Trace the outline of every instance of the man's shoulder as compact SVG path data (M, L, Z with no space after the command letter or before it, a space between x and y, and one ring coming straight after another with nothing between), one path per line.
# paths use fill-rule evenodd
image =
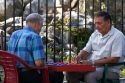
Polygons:
M123 36L124 38L124 35L121 31L116 28L113 28L114 34L114 35L120 37L118 36Z
M35 32L22 29L21 30L17 30L13 32L11 37L17 37L21 35L25 37L34 38L38 38L36 39L42 38L38 35L40 34L35 33Z
M17 30L12 33L18 33L22 31L22 28L21 30Z
M28 34L27 35L32 37L35 38L41 37L36 33L31 31L27 33L24 34Z
M13 32L12 35L13 36L18 35L23 31L21 30L17 30Z
M32 37L39 36L38 34L32 31L23 29L21 30L20 30L14 33L18 33L19 31L19 33L23 33L24 36Z
M91 35L91 37L97 37L95 36L99 35L99 33L96 29Z

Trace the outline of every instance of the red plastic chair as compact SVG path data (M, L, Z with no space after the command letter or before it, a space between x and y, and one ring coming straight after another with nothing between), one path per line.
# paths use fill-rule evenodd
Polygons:
M42 79L42 83L49 83L48 68L46 67L32 67L30 66L20 58L19 57L15 55L2 50L0 50L0 66L1 64L4 70L5 77L4 78L4 83L19 83L18 72L16 67L16 63L17 61L23 65L25 65L23 66L27 69L25 70L31 70L29 71L34 70L40 70L41 71L43 75L41 78ZM42 78L43 77L43 80Z

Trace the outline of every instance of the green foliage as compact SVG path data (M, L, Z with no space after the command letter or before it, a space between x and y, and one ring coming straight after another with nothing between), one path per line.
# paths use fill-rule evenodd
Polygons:
M80 28L76 27L72 27L71 32L71 34L72 40L75 45L75 47L76 45L78 49L81 49L85 46L91 34L90 29L88 28L83 28L85 27ZM78 51L79 51L80 50L78 50Z
M56 20L54 25L54 23L51 25L55 26L55 28L61 31L63 30L64 31L64 32L69 30L68 26L64 23L65 24L62 24L62 20ZM63 29L62 28L63 25Z
M50 59L52 58L53 52L51 48L47 48L47 50L45 50L46 55L47 53L47 58Z
M76 22L74 21L78 22L76 21L78 20L73 17L72 16L70 21L70 17L68 16L64 16L63 21L62 23L62 19L59 20L57 19L56 18L52 24L53 27L54 25L55 30L59 31L60 34L62 34L62 32L69 32L70 36L69 40L66 41L71 41L67 43L69 43L75 45L76 48L75 52L72 47L72 49L68 49L69 51L73 51L74 52L68 55L66 55L62 53L59 52L62 52L61 45L60 47L58 46L59 47L58 50L55 46L55 50L53 51L55 51L51 56L55 55L55 57L59 62L62 58L64 61L67 61L71 60L75 53L75 56L79 50L83 48L86 44L91 34L91 28L80 26L74 26L70 25L72 26L69 25L71 21L72 22ZM50 49L52 49L51 47Z
M0 21L3 21L4 19L4 15L0 14Z
M120 77L125 77L125 68L123 68L120 72Z

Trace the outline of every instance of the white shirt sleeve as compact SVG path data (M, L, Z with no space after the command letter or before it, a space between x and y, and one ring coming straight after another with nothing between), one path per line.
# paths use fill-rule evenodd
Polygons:
M84 50L90 53L92 50L92 35L91 35L86 45L83 49Z
M124 53L123 53L125 50L125 37L122 35L117 35L117 36L114 40L113 44L112 45L111 56L114 57L122 57Z

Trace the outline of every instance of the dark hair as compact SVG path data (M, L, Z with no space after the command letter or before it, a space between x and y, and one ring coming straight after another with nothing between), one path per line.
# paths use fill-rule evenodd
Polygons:
M112 23L112 21L111 17L108 12L103 11L99 11L101 12L96 13L95 17L103 17L104 22L105 21L110 20L110 23Z

